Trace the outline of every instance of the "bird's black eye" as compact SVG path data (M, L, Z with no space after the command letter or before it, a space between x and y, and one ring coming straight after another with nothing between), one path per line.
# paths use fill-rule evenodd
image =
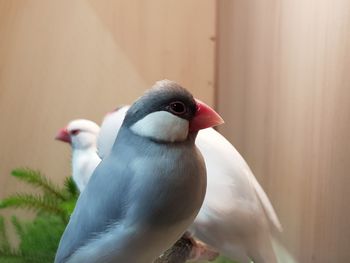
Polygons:
M79 129L75 129L70 132L71 135L75 135L79 134L80 130Z
M179 101L174 101L176 102L173 102L169 104L169 108L170 112L175 113L173 114L180 115L186 113L186 108L183 102Z

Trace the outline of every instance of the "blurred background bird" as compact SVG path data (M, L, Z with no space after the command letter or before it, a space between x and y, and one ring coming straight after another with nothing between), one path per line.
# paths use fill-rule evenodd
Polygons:
M82 119L78 119L70 122L66 127L61 129L56 136L55 139L65 142L70 144L72 149L72 176L80 192L83 191L97 165L99 164L101 160L97 154L97 148L96 144L97 140L100 130L99 126L95 123L89 120Z

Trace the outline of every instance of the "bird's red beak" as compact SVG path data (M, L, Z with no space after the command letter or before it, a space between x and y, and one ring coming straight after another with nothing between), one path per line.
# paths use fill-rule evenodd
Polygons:
M57 140L59 140L70 144L71 142L71 138L66 128L62 128L62 130L61 128L55 138Z
M189 128L191 132L199 131L199 130L207 128L216 126L224 123L224 121L218 113L216 112L210 107L201 101L195 98L197 106L197 111L194 117L191 121L190 124L190 128Z

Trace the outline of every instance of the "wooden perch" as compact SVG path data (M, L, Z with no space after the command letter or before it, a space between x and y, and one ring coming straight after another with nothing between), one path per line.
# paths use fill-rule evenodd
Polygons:
M193 245L192 241L187 238L183 237L177 241L173 246L165 252L159 258L154 261L154 263L183 263L187 261L190 258Z
M184 236L175 243L175 244L156 260L152 263L183 263L189 260L200 260L211 261L216 259L220 254L214 249L210 247L204 243L184 233Z

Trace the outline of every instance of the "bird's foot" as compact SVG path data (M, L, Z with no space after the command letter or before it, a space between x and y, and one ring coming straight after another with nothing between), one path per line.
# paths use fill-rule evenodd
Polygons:
M193 238L189 238L192 243L192 247L188 260L194 261L199 260L203 260L212 261L216 259L219 255L219 252L200 241Z

